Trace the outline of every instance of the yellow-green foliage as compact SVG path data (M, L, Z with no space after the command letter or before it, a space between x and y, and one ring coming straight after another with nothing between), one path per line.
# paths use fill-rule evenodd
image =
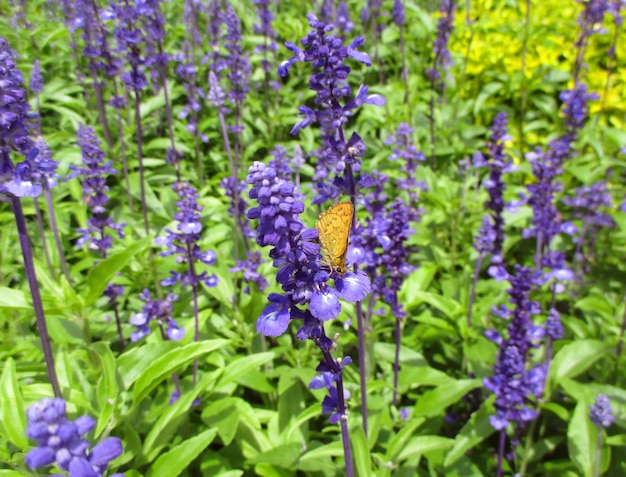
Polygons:
M469 54L466 70L468 76L476 78L489 74L500 73L511 76L521 73L524 38L528 34L527 44L525 78L540 77L552 69L571 73L575 62L576 50L574 44L580 32L577 19L584 6L576 2L555 0L536 0L531 2L529 26L526 26L526 1L511 2L491 1L470 2L472 25L467 25L465 3L461 2L455 20L455 30L451 39L450 47L457 60L465 55L469 44ZM615 26L612 15L606 15L604 23L606 33L593 35L589 41L581 77L588 85L590 90L599 93L602 100L589 103L591 115L604 106L614 127L621 127L624 121L626 69L613 67L605 97L609 64L607 52L613 41ZM626 41L617 42L616 60L622 67L626 56ZM574 86L571 78L568 86Z

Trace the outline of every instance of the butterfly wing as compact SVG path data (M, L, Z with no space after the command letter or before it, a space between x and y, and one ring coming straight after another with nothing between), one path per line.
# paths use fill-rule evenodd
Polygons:
M346 269L346 259L349 237L353 216L353 208L351 202L341 202L332 206L325 212L321 214L316 224L323 253L326 257L331 267L335 269L341 274L345 273Z

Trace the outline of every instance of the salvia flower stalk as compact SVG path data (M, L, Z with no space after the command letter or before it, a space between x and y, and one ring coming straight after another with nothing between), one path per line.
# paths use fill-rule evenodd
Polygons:
M468 308L467 323L471 327L471 318L476 286L483 259L487 254L491 254L491 266L488 273L497 280L507 277L503 267L502 249L505 237L503 212L506 206L504 199L505 185L503 179L503 174L517 170L511 159L507 159L504 149L505 142L511 139L507 131L507 115L502 112L496 115L491 129L491 133L487 147L489 153L485 156L479 150L474 154L473 161L474 168L488 168L488 174L483 183L490 197L484 204L489 213L483 218L483 223L475 238L474 247L479 253L473 279Z
M106 183L109 176L118 172L112 168L112 161L106 161L106 156L100 145L101 141L96 135L94 129L90 126L80 125L78 132L78 144L81 148L83 167L69 166L74 171L69 178L81 177L85 202L91 211L91 216L87 222L87 227L77 231L82 234L77 243L77 247L87 243L89 248L95 251L105 258L113 245L113 239L109 231L115 233L119 238L123 238L125 223L115 224L106 207L110 199L108 194L109 188Z
M257 243L262 247L271 246L270 257L274 260L273 264L278 270L276 278L284 293L271 293L268 298L271 304L265 308L257 321L257 331L266 336L279 336L287 330L291 320L297 320L303 322L295 335L301 340L311 339L323 354L323 359L317 370L325 374L325 384L331 396L323 403L323 413L330 413L332 422L340 422L346 462L346 475L353 476L352 461L347 422L347 411L343 389L342 360L332 358L331 352L335 347L334 341L325 334L324 322L336 318L341 310L340 298L353 302L364 299L369 291L369 281L365 274L348 272L341 277L323 263L319 245L313 242L318 236L317 230L306 228L299 217L304 210L304 204L296 198L294 185L278 176L276 170L257 161L249 169L247 182L252 185L249 196L259 204L248 211L248 218L260 221L257 230ZM334 288L327 283L334 276ZM345 357L344 365L349 363Z
M367 179L367 175L356 176L361 170L361 158L366 148L360 136L354 131L351 136L347 137L344 127L351 115L364 104L380 106L385 105L385 99L378 94L369 95L367 86L362 84L356 94L350 98L352 91L347 81L351 69L345 62L350 58L371 67L370 57L357 49L365 42L364 37L356 37L347 47L341 38L328 34L333 31L334 26L320 21L312 14L307 14L308 23L313 29L301 40L304 50L289 42L285 43L286 48L293 53L293 57L281 63L278 69L279 76L286 76L293 65L298 62L309 63L314 70L309 79L309 89L315 92L315 110L305 105L298 107L301 119L291 130L292 135L315 123L320 123L325 159L333 167L336 175L332 184L333 188L348 195L354 209L356 205L357 189L363 186ZM367 435L367 405L365 377L365 349L362 307L357 303L357 309L363 424ZM353 213L352 227L353 231L357 222ZM321 203L317 197L314 202Z
M177 231L166 229L165 234L156 238L156 245L164 246L168 249L160 253L161 256L167 256L176 255L177 262L187 264L187 269L182 273L174 270L170 271L170 277L161 281L162 286L172 286L179 282L184 286L191 286L194 315L194 341L199 341L199 322L198 287L202 282L208 287L215 287L219 281L216 275L209 275L207 271L198 272L196 268L200 262L208 267L215 263L216 255L212 250L202 251L199 245L201 231L203 227L201 221L200 213L202 209L198 202L199 195L194 187L185 182L177 182L171 187L180 199L177 203L178 211L174 217L177 222ZM197 375L197 359L194 363L194 383Z
M431 80L431 96L429 104L430 110L430 114L429 121L430 125L431 153L431 164L434 165L435 157L435 117L434 113L435 107L435 99L437 92L445 95L445 83L443 77L452 63L449 48L449 42L454 26L454 16L456 8L456 0L441 0L439 4L439 12L441 15L437 27L436 37L434 42L433 51L434 56L432 66L426 72L426 76Z
M575 43L576 51L576 57L574 65L574 81L578 82L583 65L585 53L590 39L594 34L607 33L603 26L604 16L612 8L612 2L609 0L590 0L586 1L580 0L576 0L583 5L583 9L578 18L579 32Z
M24 262L24 266L30 290L49 380L56 396L61 398L61 391L54 366L54 361L35 270L33 255L21 201L24 197L37 197L42 191L41 182L47 180L48 174L53 174L56 169L56 163L44 157L38 159L38 151L29 135L29 106L26 100L23 76L15 64L15 54L6 39L0 37L0 111L0 200L9 200L15 219ZM15 163L12 157L16 155L25 157L21 162Z
M514 425L514 432L511 442L512 449L517 445L521 429L530 421L537 418L536 404L543 395L547 367L543 362L531 363L533 349L537 348L545 333L544 327L533 325L531 317L540 312L539 303L530 300L529 295L531 290L542 283L541 275L529 269L516 265L514 274L508 277L510 284L509 294L513 309L502 306L493 310L495 314L510 321L506 338L494 330L487 331L485 335L499 347L493 376L482 379L485 388L496 395L494 406L497 413L490 417L490 423L500 433L497 472L498 477L502 474L505 455L506 429L508 425Z
M92 127L81 125L78 131L78 144L82 152L83 167L69 166L74 171L68 178L80 177L82 181L84 200L90 210L90 216L87 221L87 227L77 231L82 234L77 243L77 247L87 243L89 248L99 254L102 258L106 258L109 250L113 247L113 238L111 233L116 234L119 238L123 238L125 223L115 223L107 210L107 205L109 201L107 179L111 175L118 172L112 168L112 163L106 160L105 154L100 147L100 141ZM109 284L104 294L108 297L115 311L117 329L122 349L125 345L120 318L116 304L117 294L112 291L114 284Z

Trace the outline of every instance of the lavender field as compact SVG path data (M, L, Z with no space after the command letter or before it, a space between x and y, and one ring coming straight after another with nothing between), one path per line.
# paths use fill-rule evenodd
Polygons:
M319 0L307 3L260 0L0 0L0 476L216 476L311 477L354 476L626 476L626 46L623 29L625 0L427 0Z

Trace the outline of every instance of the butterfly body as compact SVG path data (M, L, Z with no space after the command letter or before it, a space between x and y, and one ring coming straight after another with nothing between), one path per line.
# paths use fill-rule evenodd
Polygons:
M331 269L337 271L338 274L343 275L347 272L346 259L348 246L348 242L354 211L351 202L339 202L320 215L316 223L323 255L325 256Z

